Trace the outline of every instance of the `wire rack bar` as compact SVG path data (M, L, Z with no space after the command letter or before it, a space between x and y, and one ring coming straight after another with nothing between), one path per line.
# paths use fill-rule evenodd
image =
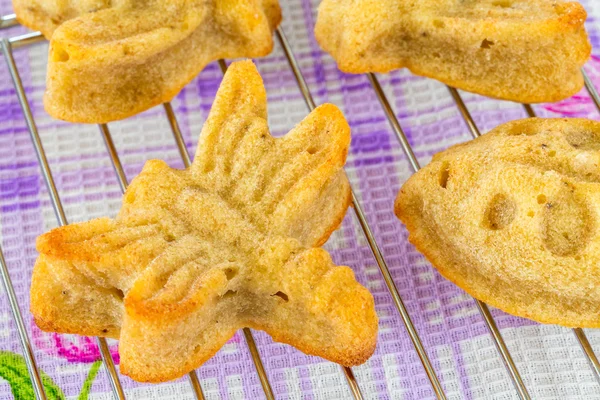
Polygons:
M21 345L23 349L24 357L36 399L41 400L46 400L47 398L36 362L34 352L28 334L26 330L24 320L18 302L6 262L1 247L0 249L0 273L2 276L2 282L9 301L14 321L16 325ZM18 25L15 14L0 17L0 29L7 28Z
M309 111L315 110L316 106L307 84L296 61L295 57L284 33L282 27L277 27L276 34L278 40L283 49L296 81L302 94ZM363 400L363 395L353 372L351 368L340 365L352 394L356 400ZM352 201L355 206L355 210L360 207L352 189L351 188ZM363 212L361 208L359 212Z
M595 375L596 379L600 381L600 364L584 332L581 328L574 328L573 331L582 349L587 357L589 363ZM473 136L475 139L481 135L459 92L454 88L448 87L458 107L460 112L469 128L473 127L476 129L470 129ZM529 117L535 117L537 116L534 110L530 104L523 104L524 109ZM591 95L591 90L596 90L588 77L584 75L586 78L586 84ZM507 368L512 369L507 364Z
M497 349L503 361L505 366L508 371L514 386L517 391L520 398L528 400L531 398L524 383L516 365L495 322L487 304L479 300L475 299L476 304L480 312L483 317L492 336Z
M117 180L122 193L125 192L128 185L128 181L125 173L123 168L111 135L109 130L107 124L99 124L98 126L104 142L112 164L115 172L117 176Z
M4 288L8 297L14 321L16 325L24 355L25 360L29 375L31 379L35 396L39 400L45 400L47 399L35 358L29 337L26 330L23 318L9 273L2 250L0 248L0 271Z
M14 49L26 46L32 44L44 41L44 36L39 32L34 32L12 37L8 40L11 45L11 48Z
M371 84L375 91L386 116L393 129L393 131L401 145L402 148L408 159L413 171L418 171L421 167L403 130L398 120L395 116L395 114L380 85L375 75L368 72L367 76Z
M491 334L495 344L510 375L514 385L521 399L528 400L530 397L515 364L487 306L482 302L475 300L479 310ZM368 77L379 101L396 135L400 139L403 149L411 149L410 145L406 136L377 78L373 73L368 73ZM415 172L419 170L419 164L413 152L409 152L405 152ZM476 124L472 124L472 129L477 130ZM464 111L468 116L468 111L465 107Z
M195 370L190 372L187 374L191 387L192 385L192 390L196 399L197 400L205 400L204 394L199 380Z
M574 328L573 331L577 339L580 346L586 355L591 368L594 371L596 379L600 382L600 363L588 339L584 332L582 328Z
M450 93L453 99L456 104L463 119L467 125L474 138L481 136L481 133L471 115L462 98L459 93L454 87L446 86Z
M359 400L363 400L363 395L357 381L355 377L352 369L348 367L340 366L343 372L354 399Z
M501 356L516 389L522 399L529 399L530 396L508 349L502 337L500 332L495 323L487 305L476 299L477 305L486 322L498 350ZM474 139L482 135L472 117L461 96L455 88L448 86L447 87ZM525 108L527 112L534 110L529 106L530 110Z
M438 399L446 399L444 391L437 377L416 329L414 325L392 277L386 262L369 225L363 209L353 189L351 188L352 202L355 213L375 258L382 275L390 293L405 325L410 338L422 363L435 393ZM296 81L308 107L311 111L315 108L315 104L307 84L283 30L280 26L276 31L276 35L295 77Z
M581 71L584 78L584 80L586 88L590 95L598 111L600 112L600 96L595 86L589 77L589 76L586 71L582 68Z
M8 39L1 39L1 45L3 54L8 66L23 114L24 114L28 128L43 175L59 225L62 226L68 223L52 174L31 110L28 103L23 85L12 53L11 44ZM111 385L115 398L121 399L125 399L125 397L118 375L105 338L98 337L97 341L105 367L109 375Z
M530 104L523 104L523 107L527 115L527 116L531 118L536 117L536 114L533 108Z
M174 112L174 111L170 102L162 103L175 140L178 149L184 165L187 168L191 166L191 160L182 134Z
M129 184L117 151L107 124L98 124L99 128L112 164L116 174L118 182L123 194ZM194 371L191 371L188 375L193 392L197 400L204 400L204 395L199 381Z
M11 14L0 17L0 29L3 29L19 25L15 14Z
M247 343L250 352L252 356L253 361L267 400L274 400L275 398L267 375L265 370L256 344L252 333L249 328L243 328L243 333Z

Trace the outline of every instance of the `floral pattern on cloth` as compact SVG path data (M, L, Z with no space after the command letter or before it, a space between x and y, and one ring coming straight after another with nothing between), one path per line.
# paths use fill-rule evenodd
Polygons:
M35 399L35 393L27 368L25 360L22 356L11 352L4 351L0 351L0 377L6 380L9 384L13 395L15 399ZM46 374L43 371L39 371L46 396L48 400L62 400L66 399L65 395L57 384ZM101 361L95 361L92 365L81 389L78 400L87 400L93 383L101 364Z
M94 338L84 336L65 334L60 334L41 331L32 321L31 326L32 338L36 348L43 350L48 355L62 358L72 363L92 363L101 359L101 355L99 347ZM115 364L119 363L118 345L116 343L109 346Z

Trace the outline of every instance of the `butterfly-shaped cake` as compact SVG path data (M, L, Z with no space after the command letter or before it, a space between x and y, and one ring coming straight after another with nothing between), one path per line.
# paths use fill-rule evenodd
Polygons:
M580 119L526 119L505 124L470 142L455 146L433 157L432 162L410 178L401 189L395 204L397 216L406 224L410 240L442 274L474 297L512 314L544 323L558 324L570 327L600 328L600 122Z
M288 134L281 138L272 138L267 127L266 91L252 62L244 61L230 65L201 134L193 165L185 170L171 169L164 161L150 160L127 188L119 214L115 219L101 218L55 229L38 237L37 248L40 254L34 269L31 288L31 311L38 326L45 330L118 338L122 372L139 381L156 382L178 378L209 359L243 326L267 331L276 341L288 343L305 352L349 366L365 362L375 350L378 323L372 295L356 281L351 268L335 266L322 245L341 222L351 201L348 181L343 169L350 141L350 129L338 108L328 103L317 108Z
M351 73L384 72L405 67L416 74L433 78L454 87L492 97L527 103L559 101L576 93L584 86L580 69L590 56L591 49L584 26L586 12L579 3L555 0L324 0L319 7L315 35L322 48L333 56L342 71Z
M278 0L121 0L117 1L93 0L12 0L18 20L30 28L41 31L50 41L46 90L44 104L48 113L54 117L72 122L103 123L128 117L170 100L210 62L223 58L260 57L269 54L273 48L272 33L282 19Z

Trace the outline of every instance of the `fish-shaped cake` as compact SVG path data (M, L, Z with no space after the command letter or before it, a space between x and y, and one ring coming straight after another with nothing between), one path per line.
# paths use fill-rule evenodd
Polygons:
M423 253L442 275L476 298L512 314L541 322L573 327L600 327L600 122L580 119L538 119L534 118L507 123L472 141L455 146L434 156L432 161L409 179L400 190L395 205L396 215L406 224L411 242Z

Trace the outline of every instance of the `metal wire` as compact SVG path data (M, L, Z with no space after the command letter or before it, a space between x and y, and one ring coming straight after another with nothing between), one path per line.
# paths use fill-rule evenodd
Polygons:
M494 340L497 349L500 354L505 366L507 369L520 398L523 399L531 399L526 387L510 353L493 318L487 305L479 300L475 299L476 304L485 321L488 328Z
M4 16L0 17L0 29L3 29L19 25L15 14L11 14Z
M492 335L495 344L513 381L516 389L521 399L531 399L508 349L491 315L487 306L482 302L475 300L479 310L486 324ZM368 74L368 77L387 117L407 156L415 172L420 169L419 163L412 150L405 134L377 78L374 74ZM459 105L460 104L464 105L457 92L453 92L453 88L449 88L451 93ZM473 133L479 135L479 132L474 122L470 126ZM461 112L465 117L470 117L468 110L464 106Z
M588 361L597 380L600 384L600 363L583 329L579 328L574 328L573 331L578 342L584 353L587 357ZM527 104L523 104L524 107L529 117L536 117L536 113L531 106ZM590 81L589 83L591 88L594 88ZM589 78L587 78L586 85L588 84ZM590 91L593 98L594 96ZM584 77L588 77L585 74Z
M597 90L595 86L584 69L582 67L581 71L584 78L584 80L586 88L590 95L595 105L599 112L600 112L600 97Z
M363 400L363 395L357 381L351 368L340 365L348 384L350 389L353 396L356 400Z
M182 134L178 123L172 107L170 103L164 103L163 106L165 110L167 117L169 123L179 151L185 167L188 168L191 164L191 160Z
M530 396L523 381L518 369L494 320L487 305L479 300L475 299L478 308L483 317L492 336L495 344L507 369L515 387L521 399L530 399ZM458 91L454 87L447 86L448 89L471 133L474 139L482 135L476 124Z
M203 400L205 399L200 382L198 378L195 370L190 372L187 375L195 397L198 400Z
M251 331L249 328L244 328L243 333L253 360L265 395L268 400L274 400L275 398L267 375L261 360L260 355Z
M392 277L386 262L376 241L373 233L367 221L364 211L353 190L351 188L352 202L355 213L375 258L382 275L390 293L405 325L410 338L423 365L426 373L431 383L433 389L438 399L446 399L444 391L437 377L427 354L409 314ZM283 49L290 66L307 105L311 111L315 108L315 104L307 84L302 73L281 26L276 31L277 38Z
M536 117L536 114L534 110L530 104L523 104L523 106L528 116L529 117L534 118L532 117Z
M600 382L600 363L593 349L584 332L582 328L574 328L573 331L582 349L586 355L588 359L590 366L594 372L597 380Z
M386 116L393 129L393 131L401 145L402 148L408 159L413 171L417 171L421 168L417 158L414 153L410 144L396 116L375 75L369 72L367 76L378 97L378 98Z
M115 171L120 188L122 193L125 192L128 185L128 181L125 173L123 168L111 135L109 130L107 124L98 124L101 133L112 164Z
M39 32L34 32L21 35L12 37L8 40L11 45L11 48L14 49L26 46L35 43L44 41L44 36Z
M33 386L35 397L39 400L45 400L47 399L35 359L34 354L25 326L18 302L2 250L0 248L0 272L2 276L2 280L10 305L14 320L16 325L24 355L25 361Z
M471 115L462 98L456 89L452 87L448 86L447 87L456 104L463 119L466 123L471 133L474 138L481 136L481 133L478 128Z
M107 124L98 124L99 127L112 164L116 174L118 182L122 192L124 194L128 185L128 181L123 167L119 157L110 132L108 128ZM199 381L195 372L196 371L191 371L188 375L192 389L197 400L204 400L204 395Z
M2 280L10 305L13 316L17 329L25 358L26 364L33 388L36 399L43 400L47 399L32 347L28 336L18 302L2 250L0 248L0 260ZM16 19L14 15L0 18L0 28L5 28L11 26L16 25ZM7 49L10 49L3 40L2 45L3 54L6 56Z
M31 110L28 103L23 85L13 56L10 41L2 38L1 43L2 50L9 69L21 108L23 112L41 169L45 181L47 186L55 213L60 226L66 225L68 223L52 174ZM115 398L122 399L126 399L112 358L105 338L98 337L97 340L103 361L110 378L110 382L112 387Z

